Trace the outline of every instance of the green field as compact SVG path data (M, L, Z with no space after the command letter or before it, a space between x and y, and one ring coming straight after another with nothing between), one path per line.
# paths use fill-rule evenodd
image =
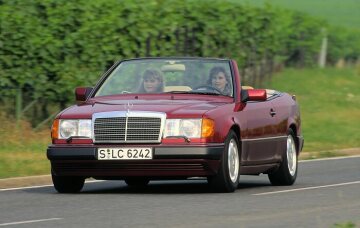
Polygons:
M272 81L268 87L278 90L288 92L296 95L300 104L302 119L302 127L305 140L304 151L320 151L345 148L360 147L360 73L353 69L288 69L274 76Z
M341 0L343 1L335 0L303 0L299 1L289 0L228 0L234 2L247 3L252 5L261 6L266 3L283 8L305 12L316 17L321 18L327 20L330 24L342 26L356 29L360 29L360 0Z
M274 75L273 80L267 87L297 95L298 100L301 108L303 133L305 138L305 144L304 151L322 151L345 148L360 147L360 136L359 132L360 126L360 68L357 73L354 69L330 69L287 69L280 73ZM48 174L50 169L49 162L46 157L46 150L47 146L50 142L50 133L49 128L39 132L34 132L26 122L22 123L21 127L17 128L15 122L7 119L4 115L0 113L0 124L1 122L0 135L1 139L0 144L0 178L31 175ZM330 152L329 156L333 156Z

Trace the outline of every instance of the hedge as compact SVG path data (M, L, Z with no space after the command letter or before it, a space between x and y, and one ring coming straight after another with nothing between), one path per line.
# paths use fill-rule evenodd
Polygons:
M323 28L330 28L325 22L301 13L281 10L267 5L262 8L220 1L200 0L98 0L94 1L80 0L75 1L59 0L14 0L0 1L0 93L0 102L4 104L9 102L17 91L21 90L25 105L34 100L39 100L30 116L38 122L48 114L48 107L60 103L61 109L73 101L74 87L93 85L102 73L118 59L148 56L196 56L233 58L237 60L245 80L253 84L261 84L262 80L270 75L276 63L299 66L310 66L315 63L321 44ZM346 48L348 36L331 33L330 38L339 43L330 47L330 59L334 60L343 57L360 55L360 49ZM351 45L359 45L360 36L351 40ZM8 112L12 111L12 106L8 106Z

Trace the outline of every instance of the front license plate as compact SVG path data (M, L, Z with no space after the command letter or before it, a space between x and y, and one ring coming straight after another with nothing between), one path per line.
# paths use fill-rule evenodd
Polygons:
M152 148L98 148L97 159L100 160L128 160L130 159L135 160L152 159L153 155L152 150Z

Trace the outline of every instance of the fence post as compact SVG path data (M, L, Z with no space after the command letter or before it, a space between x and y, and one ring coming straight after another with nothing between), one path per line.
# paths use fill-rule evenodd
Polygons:
M319 56L318 63L318 64L320 68L324 68L326 64L327 47L328 40L327 39L326 29L324 28L323 27L322 32L323 36L322 43Z
M16 115L16 123L17 127L21 126L18 124L20 124L22 109L22 91L21 87L18 87L16 90L16 106L15 104L16 110L15 109Z

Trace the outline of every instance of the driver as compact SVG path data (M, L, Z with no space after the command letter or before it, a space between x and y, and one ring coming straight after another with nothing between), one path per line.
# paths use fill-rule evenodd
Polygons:
M140 86L139 91L141 93L160 93L164 91L164 82L162 73L159 70L155 69L148 69L144 72L143 77L143 79Z
M223 95L231 95L231 89L230 78L227 74L224 68L219 66L214 66L210 71L209 78L207 83L211 86L215 88L220 91Z

